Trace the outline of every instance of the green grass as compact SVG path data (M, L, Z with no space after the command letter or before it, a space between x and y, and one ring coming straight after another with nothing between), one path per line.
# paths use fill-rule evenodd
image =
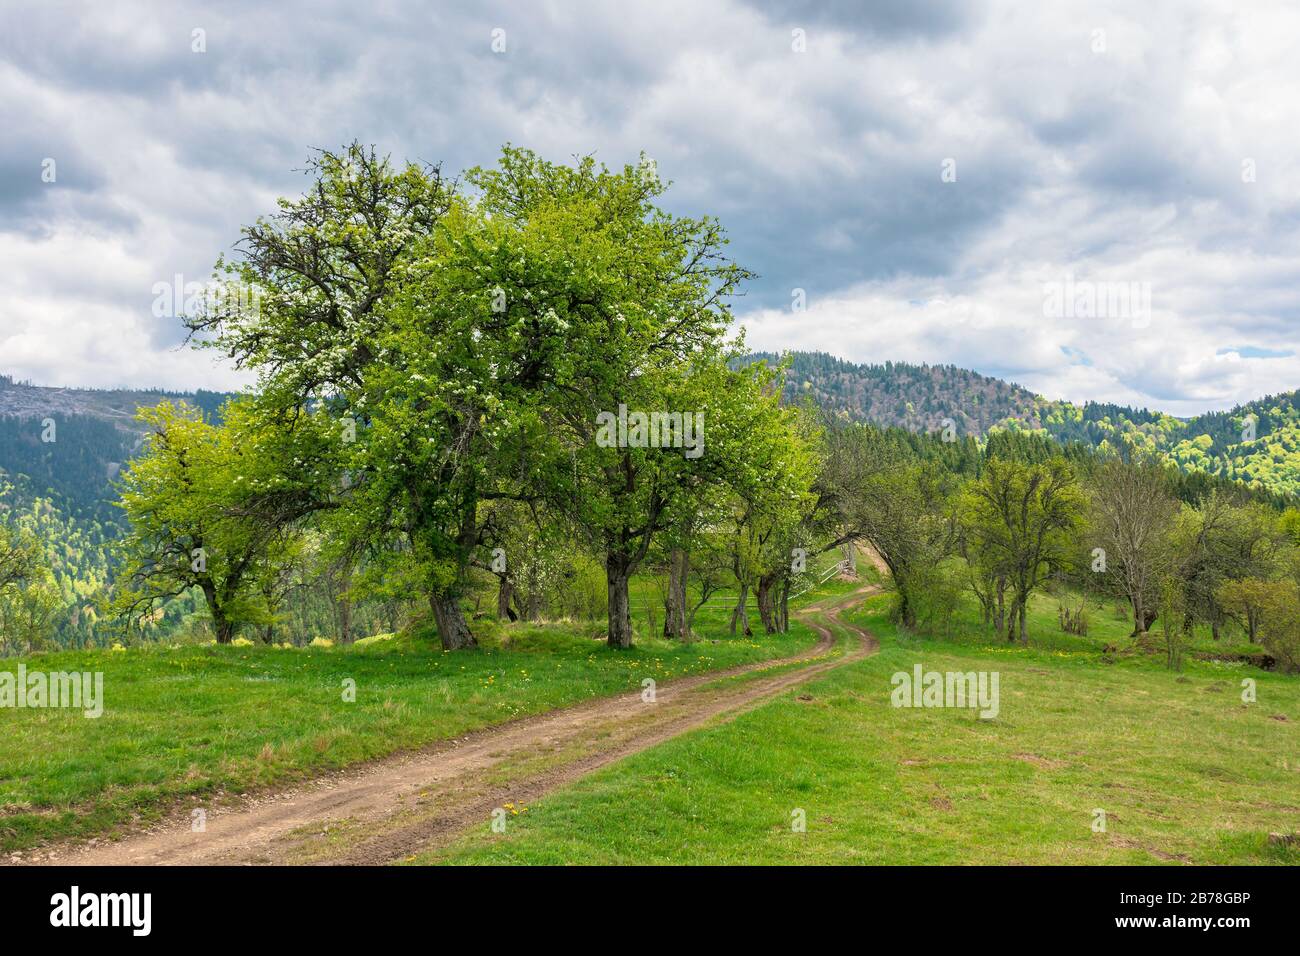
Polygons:
M963 624L950 640L916 637L891 626L880 598L853 616L881 638L879 655L848 665L729 722L683 736L605 769L533 805L498 836L484 827L450 848L416 857L421 863L877 863L1300 863L1297 851L1269 845L1270 831L1300 832L1300 679L1235 665L1189 661L1182 675L1166 671L1159 656L1129 655L1110 666L1101 662L1100 648L1122 624L1099 626L1088 639L1064 635L1056 627L1054 603L1035 602L1030 648L1008 645ZM927 670L996 671L1000 674L1000 714L982 721L971 710L894 708L890 703L891 676L920 662ZM1244 705L1239 687L1244 676L1257 681L1258 702ZM807 832L793 832L791 814L802 809ZM1098 808L1106 813L1106 832L1093 832Z
M52 653L0 661L0 670L83 671L103 671L105 711L99 719L88 719L78 710L4 708L0 714L0 850L13 851L53 838L100 834L130 822L153 819L182 800L212 798L297 779L582 700L638 687L646 676L660 680L792 654L813 644L816 635L797 624L790 634L751 639L729 637L723 627L708 627L702 640L686 644L641 635L632 651L612 651L595 638L604 633L602 623L499 626L485 619L474 625L483 649L445 654L430 640L402 636L351 647L290 649L183 645ZM343 685L348 678L356 682L355 703L343 702Z

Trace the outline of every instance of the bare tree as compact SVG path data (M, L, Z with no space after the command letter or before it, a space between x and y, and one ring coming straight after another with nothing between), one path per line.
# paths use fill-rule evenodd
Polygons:
M1102 550L1095 557L1093 566L1107 577L1128 600L1133 612L1134 636L1142 637L1155 620L1159 603L1159 582L1173 556L1168 544L1179 505L1170 492L1170 479L1167 467L1153 455L1127 450L1105 461L1095 473L1091 515L1091 524L1094 542Z

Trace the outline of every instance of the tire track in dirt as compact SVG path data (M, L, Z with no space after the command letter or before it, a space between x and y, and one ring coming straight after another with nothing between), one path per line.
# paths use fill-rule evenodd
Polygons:
M794 656L680 679L656 688L655 702L643 702L640 690L589 701L478 731L413 753L399 755L329 775L298 788L246 798L237 809L208 811L204 833L191 831L189 817L109 843L55 849L41 862L60 865L161 865L315 863L367 865L391 862L452 839L470 826L484 824L502 803L526 804L601 767L720 718L732 718L790 688L874 652L877 643L865 631L839 620L837 614L877 589L869 585L845 595L824 599L792 612L820 634L813 648ZM833 655L835 641L828 617L851 636L849 648Z

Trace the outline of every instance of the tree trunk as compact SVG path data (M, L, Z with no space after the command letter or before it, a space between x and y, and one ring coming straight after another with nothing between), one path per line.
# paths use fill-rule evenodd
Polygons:
M700 600L688 609L686 619L686 634L688 640L694 635L693 623L699 610L707 601L712 593L706 582L702 587Z
M789 629L789 618L788 603L791 584L789 577L785 577L782 581L779 603L778 626L781 633L788 633Z
M454 597L431 595L429 599L442 646L444 650L455 650L476 647L477 643L464 618L458 602Z
M230 644L233 639L235 631L235 625L222 615L214 619L216 638L217 644Z
M236 625L227 618L222 604L218 597L215 585L205 579L200 585L212 619L217 644L229 644L233 639Z
M848 541L843 546L846 561L848 574L856 578L858 574L856 556L856 541Z
M735 635L737 631L737 624L743 624L742 633L746 636L752 636L752 631L749 624L747 609L747 601L749 588L749 584L741 584L737 603L733 609L730 622L730 634Z
M542 599L543 595L542 584L537 562L534 560L529 562L526 578L527 595L525 600L521 602L516 588L515 595L515 604L518 611L523 620L531 622L541 619L544 611Z
M665 618L663 631L664 637L682 639L686 637L686 583L689 566L688 553L683 549L675 548L669 554L669 577L668 590L665 600Z
M1158 609L1147 609L1139 594L1135 599L1131 599L1134 609L1134 619L1135 625L1131 637L1138 639L1144 638L1158 617Z
M511 601L513 594L513 587L507 574L500 574L499 579L499 586L497 600L497 618L499 622L507 620L513 622L517 620L517 615L511 607Z
M353 609L351 600L346 597L340 597L338 605L338 610L340 638L341 644L353 644L354 637L352 623Z
M996 584L996 601L995 624L995 633L1001 633L1005 623L1005 599L1006 583L1005 578L998 578Z
M777 629L772 591L772 586L775 582L775 575L761 575L758 581L756 595L760 618L767 634L775 633Z
M353 642L352 623L352 604L348 596L352 581L353 568L350 560L345 559L333 565L327 579L328 591L335 615L339 642L343 644L349 644Z
M633 646L633 634L630 613L629 584L630 575L628 558L612 552L607 557L606 563L608 602L608 645L612 648L624 650Z
M898 591L900 604L899 605L899 616L904 627L913 629L916 625L916 611L907 591L899 586Z
M1019 624L1019 636L1021 644L1027 646L1028 642L1027 631L1027 596L1026 599L1019 602L1019 610L1018 614Z

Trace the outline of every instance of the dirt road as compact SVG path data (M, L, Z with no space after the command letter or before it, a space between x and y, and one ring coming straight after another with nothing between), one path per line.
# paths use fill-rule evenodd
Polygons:
M816 646L796 657L685 678L657 687L653 703L643 700L641 691L590 701L470 734L415 753L396 756L318 779L302 787L248 798L234 809L209 809L202 832L194 832L189 814L158 828L133 834L117 842L58 849L42 862L64 865L266 864L278 863L382 864L451 840L469 827L487 825L494 810L508 803L525 806L549 792L599 768L716 719L727 719L833 668L873 653L877 644L867 633L838 619L839 612L856 603L874 588L868 586L805 607L794 613L821 635ZM832 626L848 635L847 647L836 649Z

